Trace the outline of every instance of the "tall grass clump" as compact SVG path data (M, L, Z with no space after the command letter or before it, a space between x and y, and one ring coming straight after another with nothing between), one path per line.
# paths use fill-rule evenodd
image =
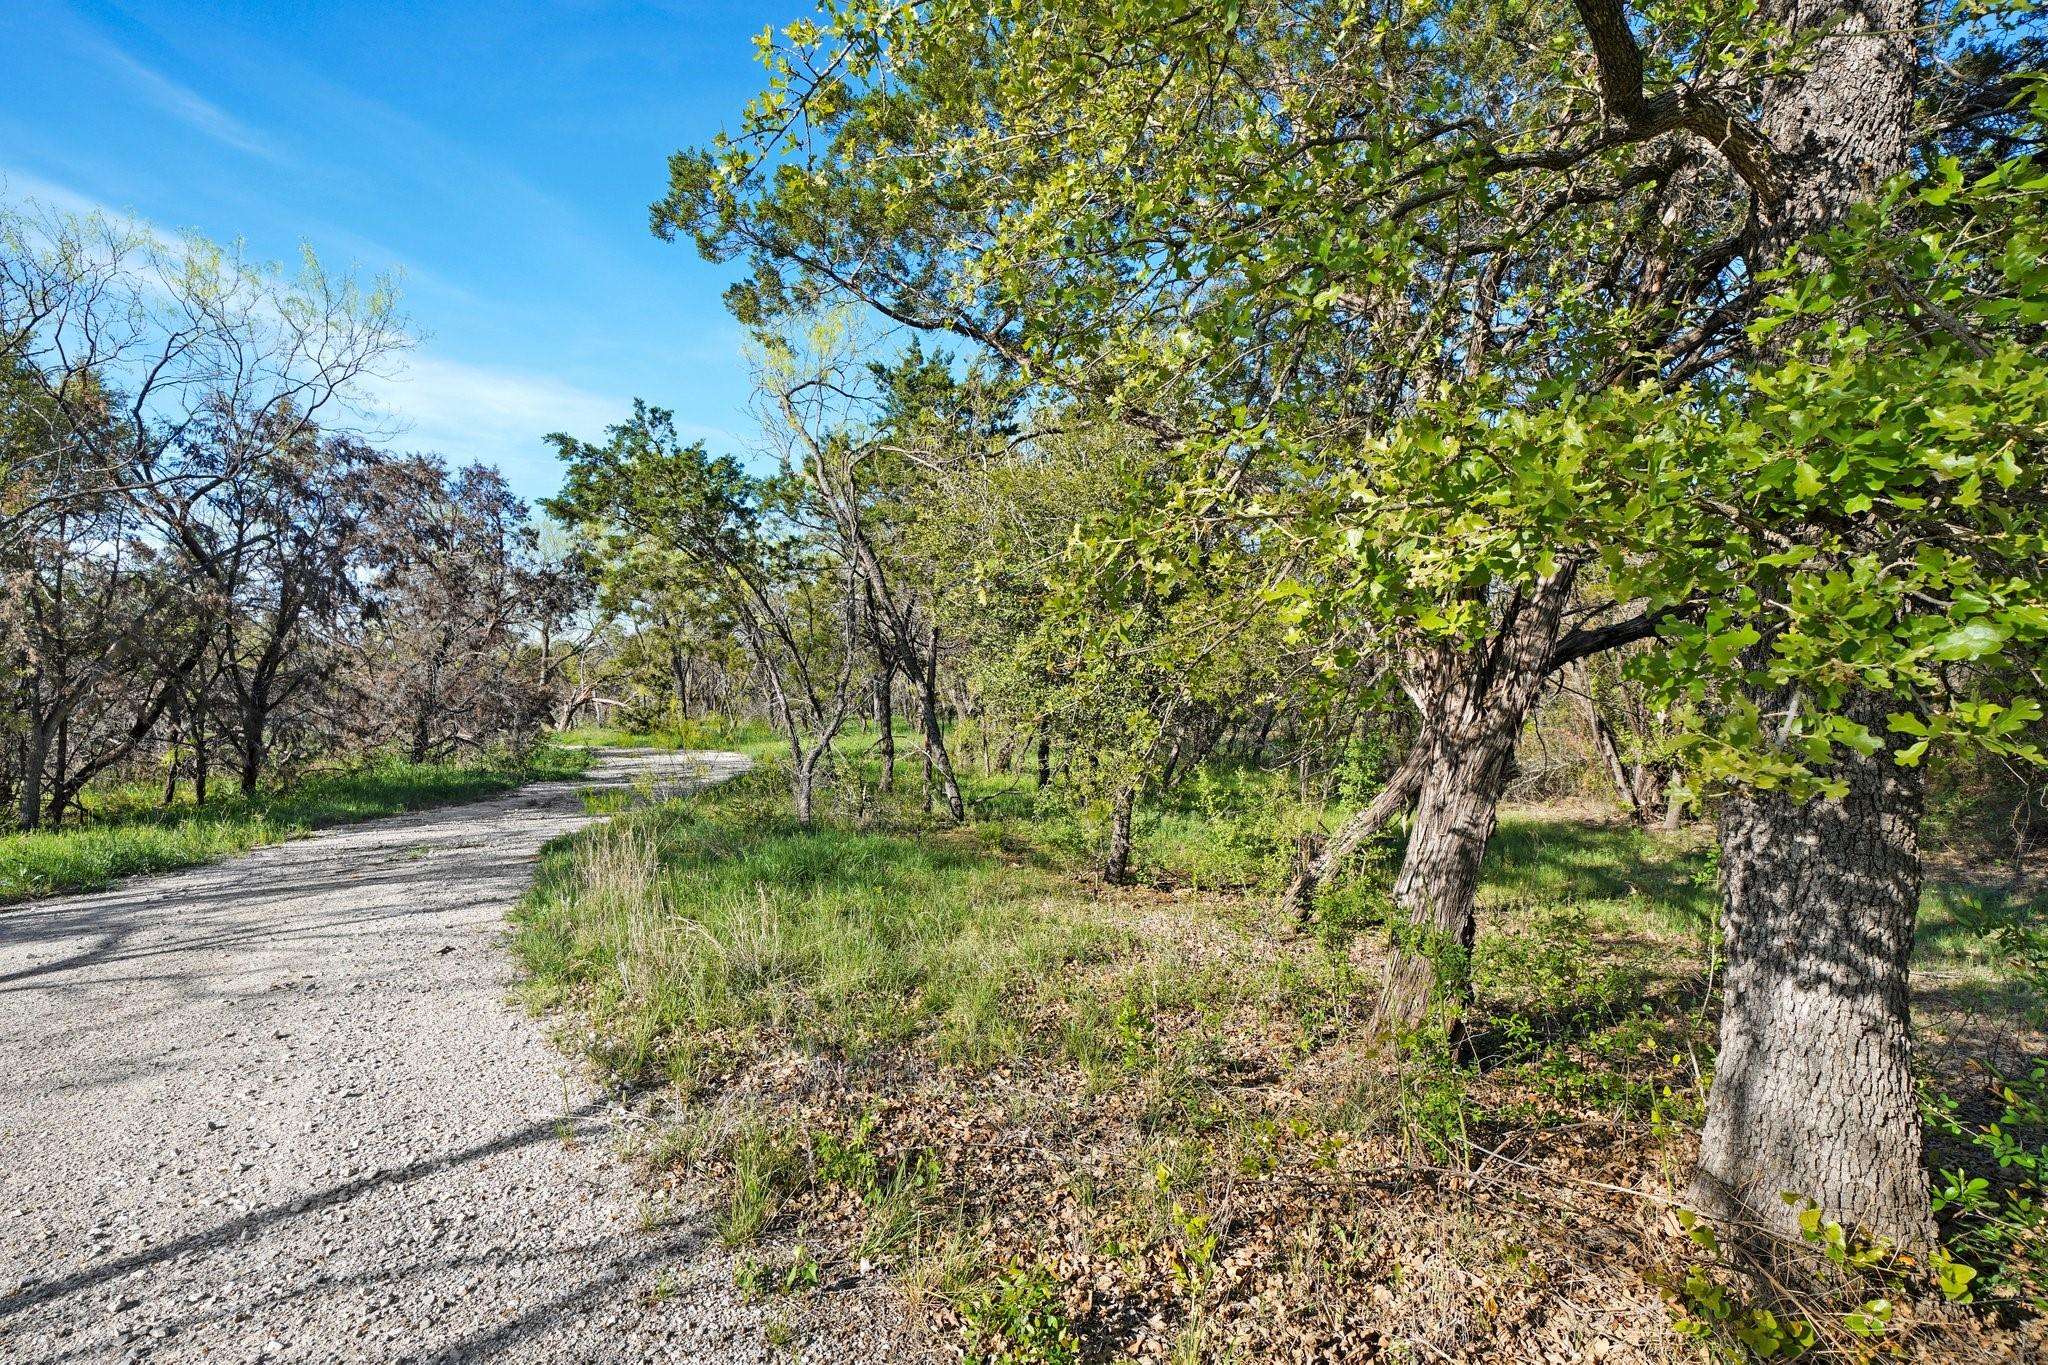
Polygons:
M1046 872L1008 861L966 836L840 823L797 824L772 797L783 779L766 766L701 794L632 812L554 845L518 918L516 941L532 973L534 1001L542 1007L574 1000L588 1009L621 1060L641 1070L670 1055L776 1033L801 1046L852 1055L927 1034L964 1060L1013 1051L1021 1041L1007 1007L1023 985L1107 952L1109 934L1062 904Z

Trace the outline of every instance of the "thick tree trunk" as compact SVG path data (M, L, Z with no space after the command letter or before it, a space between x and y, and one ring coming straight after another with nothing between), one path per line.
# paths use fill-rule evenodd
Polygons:
M1133 849L1132 829L1136 791L1135 786L1127 786L1118 790L1112 801L1112 817L1110 834L1103 869L1104 880L1115 885L1127 884L1130 880Z
M1884 749L1869 758L1847 757L1832 772L1849 787L1842 799L1798 804L1770 791L1741 792L1725 806L1721 824L1724 936L1728 955L1719 1056L1692 1195L1707 1213L1797 1237L1797 1210L1778 1197L1788 1191L1812 1199L1834 1220L1909 1248L1925 1248L1932 1235L1921 1123L1912 1083L1907 966L1918 894L1919 771L1902 769ZM1906 131L1912 107L1914 7L1909 0L1773 0L1761 17L1785 24L1787 43L1810 43L1765 88L1763 122L1786 189L1761 205L1752 272L1784 263L1805 236L1830 225L1906 164ZM1890 698L1851 697L1848 711L1883 736Z
M1464 1007L1469 990L1469 958L1476 931L1475 900L1483 854L1494 830L1500 794L1506 782L1520 725L1495 724L1458 747L1441 746L1421 783L1402 865L1392 898L1405 923L1399 928L1375 1017L1379 1031L1400 1034L1440 1021L1454 1050L1464 1046Z
M801 824L810 825L813 821L815 770L822 749L815 749L807 753L798 745L792 744L793 761L791 782L793 806L796 818Z
M1669 774L1663 767L1640 760L1631 767L1630 782L1639 818L1647 824L1655 813L1665 812L1667 820Z
M1901 768L1882 751L1835 767L1849 789L1841 799L1798 803L1779 792L1747 792L1725 802L1721 819L1726 972L1719 1054L1692 1197L1702 1212L1731 1223L1754 1224L1796 1238L1798 1210L1779 1197L1786 1191L1816 1202L1831 1220L1919 1251L1932 1243L1921 1117L1911 1069L1908 970L1921 879L1916 834L1921 808L1920 770ZM1857 718L1882 734L1886 700L1858 698Z
M244 707L240 747L238 780L240 792L245 796L254 795L259 783L265 750L264 742L268 716L267 711L260 703L253 701Z
M18 823L22 829L32 831L39 828L42 816L44 770L48 754L48 729L46 721L37 710L32 709L25 738L23 768L17 811Z
M1441 644L1413 654L1407 663L1407 686L1423 717L1419 743L1425 768L1393 897L1398 919L1395 945L1373 1023L1377 1032L1398 1037L1437 1024L1454 1046L1463 1047L1463 1009L1469 995L1469 951L1475 935L1475 900L1480 866L1522 729L1552 664L1576 571L1569 564L1547 578L1518 589L1499 609L1493 636L1460 648Z

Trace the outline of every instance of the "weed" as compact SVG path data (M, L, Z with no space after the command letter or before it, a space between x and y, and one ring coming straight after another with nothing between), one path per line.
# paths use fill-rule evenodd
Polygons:
M955 1304L971 1349L992 1365L1067 1365L1080 1359L1080 1340L1064 1310L1057 1279L1043 1267L1026 1267L1012 1264L994 1274L986 1286Z
M732 1248L756 1240L786 1195L798 1186L800 1171L794 1146L780 1139L765 1123L756 1122L744 1126L735 1139L730 1152L731 1174L726 1205L717 1218L717 1229L724 1244Z

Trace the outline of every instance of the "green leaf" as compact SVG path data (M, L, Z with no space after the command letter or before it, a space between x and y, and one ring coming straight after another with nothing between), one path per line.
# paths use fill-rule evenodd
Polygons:
M2004 628L1982 620L1975 621L1950 631L1936 640L1933 646L1934 657L1948 662L1979 658L1997 652L2010 633Z
M1711 661L1717 666L1726 667L1740 654L1761 639L1760 633L1751 627L1741 626L1718 635L1707 644L1706 651Z

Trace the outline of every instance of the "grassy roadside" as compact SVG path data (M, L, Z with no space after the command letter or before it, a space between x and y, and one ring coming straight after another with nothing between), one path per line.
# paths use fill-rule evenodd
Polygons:
M303 780L288 788L247 798L234 794L214 797L201 807L187 802L160 809L146 790L122 788L95 794L87 821L55 831L0 835L0 906L63 893L100 889L123 877L198 865L328 826L476 799L536 780L575 777L586 770L591 758L586 750L551 744L532 751L524 760L492 759L480 762L412 764L391 758Z
M1477 1071L1368 1045L1360 1028L1379 968L1381 877L1332 898L1314 932L1298 934L1265 918L1270 811L1228 774L1142 819L1148 885L1105 888L1082 865L1099 812L1038 808L1025 785L975 780L976 824L948 829L852 760L817 827L793 824L779 773L769 766L689 800L641 809L552 847L516 927L535 1005L570 1009L599 1064L622 1083L665 1087L676 1102L673 1127L645 1153L649 1181L713 1189L742 1289L803 1300L817 1284L886 1275L975 1358L1012 1361L1392 1358L1670 1360L1696 1354L1701 1302L1670 1287L1713 1272L1671 1219L1712 1062L1712 865L1705 840L1528 813L1505 818L1487 866L1474 978L1484 1060ZM1995 971L1940 933L1922 951L1929 968ZM1823 1338L1845 1338L1843 1311L1812 1309ZM1902 1307L1893 1335L1918 1331Z
M786 751L783 740L772 727L761 721L733 721L716 716L677 721L644 729L612 726L584 726L558 733L557 738L563 744L608 748L641 748L670 752L686 750L758 753L768 755Z

